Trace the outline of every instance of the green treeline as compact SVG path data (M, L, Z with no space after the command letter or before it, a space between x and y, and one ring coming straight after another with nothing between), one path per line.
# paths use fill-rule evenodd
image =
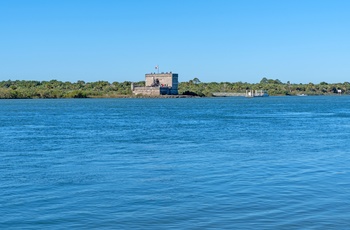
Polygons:
M296 84L288 82L284 83L277 79L276 80L264 78L258 83L228 82L221 82L201 83L198 78L193 79L188 82L183 82L179 84L179 93L184 94L191 94L201 96L212 96L212 93L216 92L239 93L243 93L247 90L266 90L270 96L285 95L296 95L300 94L315 95L330 95L337 94L340 89L342 94L350 94L350 82L338 83L330 83L322 82L318 84L309 83L307 84Z
M126 81L121 83L117 82L110 83L106 81L91 82L87 83L83 81L78 81L75 83L67 82L63 82L55 80L47 81L11 81L9 80L0 82L0 99L25 98L77 98L100 97L119 97L124 96L131 95L131 82ZM141 82L136 84L143 84Z
M63 82L55 80L47 81L13 81L9 80L0 82L0 99L29 98L88 98L101 97L105 98L112 97L132 97L131 86L131 82L127 81L121 83L117 82L110 83L106 81L89 82L79 81L74 83L68 82ZM307 84L293 84L289 82L283 83L277 79L276 80L264 78L258 83L228 82L214 82L206 83L200 82L198 78L185 82L179 83L179 94L210 97L214 92L226 92L230 93L241 92L245 92L245 90L266 90L271 95L296 95L300 94L317 95L330 95L337 94L339 89L344 94L350 94L350 82L338 83L331 83L322 82L318 84L309 83ZM145 84L144 81L136 82L136 85L141 86Z

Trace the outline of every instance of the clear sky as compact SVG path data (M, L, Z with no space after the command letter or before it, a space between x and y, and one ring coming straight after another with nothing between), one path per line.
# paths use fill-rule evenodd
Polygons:
M178 73L180 81L187 81L196 77L205 82L241 82L257 83L264 77L297 83L318 83L324 81L331 83L350 81L350 1L345 0L125 0L1 0L0 4L0 80L55 80L76 82L77 80L92 81L105 80L110 82L119 81L144 81L144 74L155 71L155 65L159 65L161 72L171 71Z

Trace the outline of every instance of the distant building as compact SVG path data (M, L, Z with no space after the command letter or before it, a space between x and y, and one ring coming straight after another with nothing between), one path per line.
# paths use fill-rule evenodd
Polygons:
M136 86L132 84L131 88L134 95L148 95L152 96L167 95L178 95L178 74L172 73L173 72L165 73L155 73L145 74L145 86L143 87Z

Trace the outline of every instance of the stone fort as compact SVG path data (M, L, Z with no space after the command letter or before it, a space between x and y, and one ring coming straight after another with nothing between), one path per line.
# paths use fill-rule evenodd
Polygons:
M145 86L143 87L136 86L133 84L131 85L131 89L134 95L147 95L151 96L168 95L178 95L178 74L176 74L171 72L167 72L165 73L155 73L145 74Z

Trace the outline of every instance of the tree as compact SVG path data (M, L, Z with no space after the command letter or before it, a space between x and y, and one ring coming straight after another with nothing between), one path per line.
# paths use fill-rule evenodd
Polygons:
M275 79L277 80L274 80L274 84L283 84L279 79Z
M267 84L268 83L268 79L265 77L261 79L263 80L260 81L260 84Z
M195 78L191 81L195 84L197 84L201 82L198 78Z

